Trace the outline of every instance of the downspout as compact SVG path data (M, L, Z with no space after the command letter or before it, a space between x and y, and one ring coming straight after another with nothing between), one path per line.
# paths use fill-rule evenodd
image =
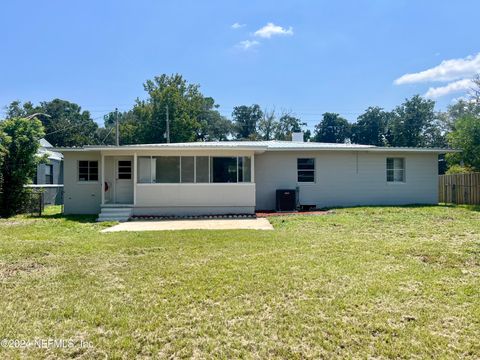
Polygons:
M297 185L295 189L296 193L296 209L299 210L301 209L300 198L299 200L300 192L300 187Z

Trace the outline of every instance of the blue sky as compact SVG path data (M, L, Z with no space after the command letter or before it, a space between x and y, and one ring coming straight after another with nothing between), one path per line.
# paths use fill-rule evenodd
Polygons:
M21 0L1 3L0 80L0 103L1 107L16 99L36 102L57 97L78 103L101 124L103 114L117 107L122 110L130 109L136 97L145 97L142 82L162 73L181 73L190 82L199 83L204 94L216 99L222 113L229 116L234 105L258 103L264 108L292 111L312 127L325 111L337 112L352 121L369 106L377 105L390 109L412 95L429 93L437 102L437 108L442 109L454 99L464 95L471 75L480 69L478 17L480 10L480 1L379 0L361 1L164 1L145 0L127 1L67 1L63 0L25 1Z

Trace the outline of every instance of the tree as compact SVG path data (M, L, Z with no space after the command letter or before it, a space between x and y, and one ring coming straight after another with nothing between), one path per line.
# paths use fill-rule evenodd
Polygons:
M449 131L448 125L446 124L441 112L436 112L435 117L430 124L425 130L423 134L424 142L424 146L443 148L448 147L447 135Z
M461 99L453 104L448 106L447 111L442 114L445 118L446 127L448 128L448 131L453 131L455 122L459 119L467 116L480 117L480 103L476 103L475 101L470 101Z
M292 140L292 133L297 132L301 132L303 127L307 125L298 118L290 114L286 113L280 117L275 137L278 140Z
M266 141L274 139L279 125L276 117L275 110L270 111L266 109L263 113L262 117L258 123L258 132L261 139Z
M393 138L393 143L390 145L397 146L414 147L429 146L428 138L424 135L431 129L435 116L434 108L435 102L431 100L423 99L420 95L415 95L410 99L406 99L404 103L399 106L397 106L393 113L393 120L390 128Z
M360 144L382 146L386 145L386 131L388 122L391 116L390 113L386 112L380 107L369 107L363 114L359 116L356 123L352 125L352 142Z
M447 135L449 143L453 148L462 150L461 153L448 154L447 159L450 165L464 163L461 165L472 168L479 172L480 168L480 118L471 116L466 116L456 121L454 131Z
M311 135L311 131L312 130L308 129L304 132L304 142L308 142L311 141L312 136Z
M120 132L120 144L147 143L165 143L167 139L167 108L168 112L170 142L178 142L227 140L234 131L232 122L220 114L213 98L204 96L200 91L200 86L196 84L190 84L179 74L169 75L163 74L143 83L148 96L146 100L137 100L132 110L118 113ZM97 136L101 143L115 143L115 111L105 115L105 129L98 129Z
M148 100L142 101L138 100L133 110L135 115L140 121L142 143L163 143L167 141L166 135L167 113L168 112L170 135L170 142L189 142L195 140L200 126L198 119L204 110L205 100L199 89L199 85L195 84L189 84L180 74L170 75L163 74L155 77L153 80L148 80L144 85L145 90L149 96Z
M41 120L46 132L45 138L54 146L80 146L97 143L95 135L98 125L91 117L89 111L83 111L79 105L65 100L57 99L47 102L41 102L39 107L34 110L37 112L48 114L50 117L39 115L39 119Z
M198 84L188 84L186 80L179 74L170 75L163 74L155 77L153 80L147 80L144 85L144 89L148 94L149 98L146 100L137 100L132 112L138 120L138 124L139 128L137 142L144 143L163 143L167 141L167 111L169 120L170 138L170 142L186 142L195 141L199 135L203 137L200 120L205 114L207 101L200 91Z
M44 127L46 133L45 138L54 146L80 146L97 143L96 137L96 133L98 126L93 120L88 111L83 111L79 105L65 100L55 99L51 101L41 102L39 106L34 106L31 102L27 102L22 105L20 101L13 101L7 108L7 118L25 117L36 113L47 114L50 116L37 115Z
M470 95L472 102L478 106L480 106L480 73L478 74L476 74L472 80L473 84L473 87L471 88Z
M104 116L104 128L98 128L96 134L97 140L99 144L109 144L114 145L116 142L116 118L118 115L119 127L119 141L121 145L134 144L138 143L140 132L138 120L133 111L131 109L130 111L118 112L113 111Z
M18 100L15 100L10 103L6 108L6 118L8 119L20 117L25 117L34 113L35 111L34 106L32 102L28 101L22 104L22 102Z
M237 133L237 139L241 139L256 140L258 137L257 128L258 122L263 118L263 113L259 105L255 104L251 106L247 106L243 105L234 107L232 115L236 129Z
M225 117L221 115L217 109L219 107L215 103L214 99L210 97L206 97L204 100L203 111L199 115L197 119L199 123L196 139L203 141L223 141L228 140L229 136L233 133L233 123Z
M2 122L0 122L0 194L2 193L3 179L2 173L1 170L2 169L6 154L7 154L7 147L11 139L4 133L2 128L1 127ZM1 199L0 201L0 206L1 204Z
M201 125L200 130L197 136L197 140L208 141L225 141L229 139L230 135L234 132L234 128L232 122L224 116L223 116L217 111L210 110L205 113L200 120Z
M44 132L42 124L38 119L34 118L29 119L25 118L14 118L3 121L0 125L0 133L4 133L3 137L7 139L4 158L0 170L2 181L1 187L3 192L1 199L0 209L1 215L7 217L13 215L19 211L24 200L25 192L24 185L28 183L35 173L37 165L41 160L36 154L40 145L39 140L44 136Z
M473 168L468 167L457 164L453 164L455 165L450 166L446 172L444 173L449 174L464 174L471 173L475 171Z
M323 114L323 118L320 123L315 126L314 140L318 142L335 143L343 143L349 139L351 127L347 120L339 116L339 114L327 112Z

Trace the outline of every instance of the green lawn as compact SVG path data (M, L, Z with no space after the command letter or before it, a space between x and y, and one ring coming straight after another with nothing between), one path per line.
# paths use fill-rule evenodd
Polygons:
M435 357L478 358L480 353L480 212L472 207L369 207L336 210L330 215L277 217L271 219L275 231L190 231L99 234L106 224L98 224L88 217L63 217L51 209L43 218L17 217L0 221L0 338L9 340L62 339L76 341L72 348L0 347L0 358L32 357L132 358L136 357L297 358L342 357L411 358ZM78 347L80 339L92 346Z

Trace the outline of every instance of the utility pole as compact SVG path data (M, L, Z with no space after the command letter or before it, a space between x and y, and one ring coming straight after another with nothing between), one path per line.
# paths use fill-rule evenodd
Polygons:
M169 119L169 108L167 103L166 108L166 139L167 143L170 143L170 136Z
M116 132L116 146L119 146L119 129L118 112L118 108L115 108L115 116Z

